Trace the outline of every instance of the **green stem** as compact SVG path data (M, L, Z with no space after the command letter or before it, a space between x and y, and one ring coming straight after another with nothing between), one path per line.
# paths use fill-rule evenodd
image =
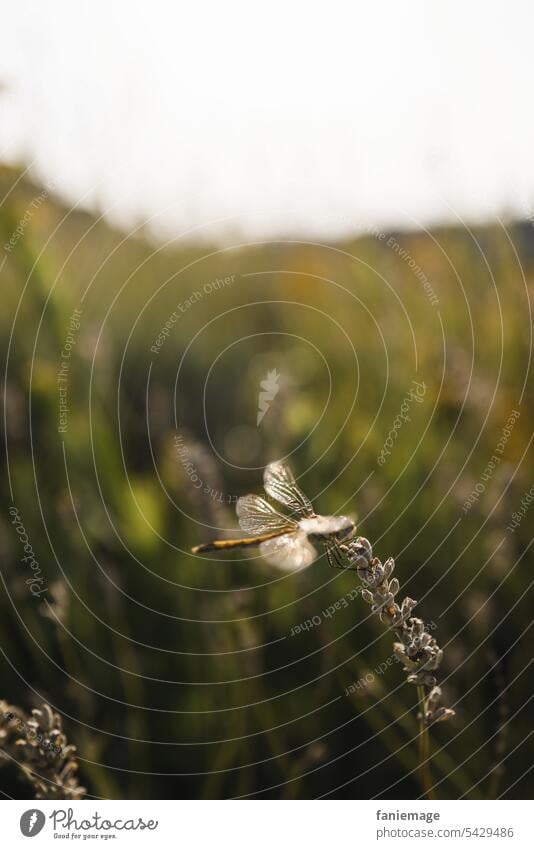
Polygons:
M425 718L425 691L423 686L418 686L417 690L419 709L419 770L422 789L424 797L429 799L433 799L432 788L432 784L430 770L430 744L428 728Z

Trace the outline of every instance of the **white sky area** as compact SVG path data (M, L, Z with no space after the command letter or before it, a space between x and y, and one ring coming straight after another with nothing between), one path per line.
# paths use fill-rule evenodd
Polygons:
M52 182L69 203L104 211L123 226L132 227L151 217L153 228L167 238L195 228L197 235L264 237L279 235L338 236L370 226L422 226L457 217L482 221L498 215L530 215L534 208L533 3L442 0L419 2L263 2L159 2L50 1L1 2L3 22L0 57L0 160L30 165L33 175Z

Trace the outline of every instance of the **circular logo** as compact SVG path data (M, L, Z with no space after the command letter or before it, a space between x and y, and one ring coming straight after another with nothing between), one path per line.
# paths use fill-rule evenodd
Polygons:
M23 835L27 837L32 837L38 834L44 826L46 817L43 812L37 809L29 809L23 813L20 819L20 829Z

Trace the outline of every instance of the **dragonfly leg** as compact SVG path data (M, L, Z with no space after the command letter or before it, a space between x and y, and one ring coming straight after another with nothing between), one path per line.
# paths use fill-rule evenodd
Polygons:
M333 561L332 553L331 551L331 547L327 544L325 544L325 549L329 566L332 568L336 568L336 564Z
M326 548L327 558L330 566L333 568L343 569L346 568L343 562L342 555L336 543L326 544Z

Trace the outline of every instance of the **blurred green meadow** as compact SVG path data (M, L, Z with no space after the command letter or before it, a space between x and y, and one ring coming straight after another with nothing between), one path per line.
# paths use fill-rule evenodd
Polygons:
M532 793L532 507L512 530L507 528L533 483L530 295L534 292L534 229L530 222L436 229L429 233L366 233L329 245L296 238L232 245L175 240L166 245L145 227L127 236L96 215L74 210L12 168L0 169L0 342L4 367L5 438L2 442L0 697L28 709L46 700L62 715L69 739L78 747L81 780L91 795L112 798L418 797L415 693L391 658L391 642L355 593L355 575L329 569L324 556L302 573L288 575L247 554L193 557L189 547L235 529L234 500L245 492L261 492L262 469L268 461L285 456L319 513L353 513L380 558L394 555L402 592L419 600L416 613L432 624L445 655L439 682L457 718L432 730L432 772L438 798L526 797ZM33 591L8 509L17 508L44 578ZM413 402L382 464L377 460L414 380L425 388L421 402ZM278 388L259 426L257 419L261 383L274 369ZM23 797L26 789L11 766L0 769L1 792Z

